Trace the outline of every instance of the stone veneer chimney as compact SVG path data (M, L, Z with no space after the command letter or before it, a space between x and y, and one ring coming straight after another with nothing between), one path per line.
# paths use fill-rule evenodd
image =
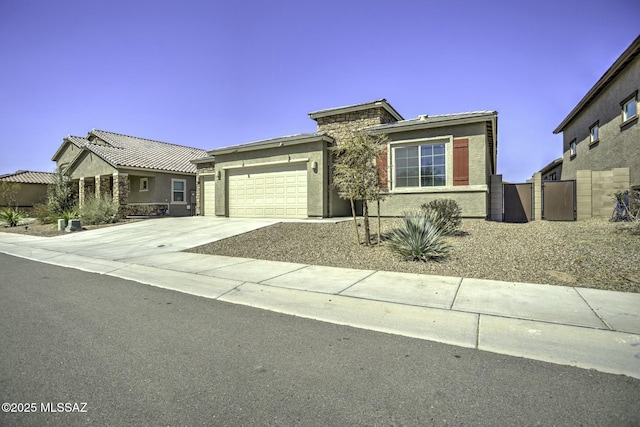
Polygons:
M317 122L317 132L327 134L335 139L338 146L342 139L350 133L370 126L396 122L404 119L383 99L372 102L344 107L335 108L309 113L310 117Z

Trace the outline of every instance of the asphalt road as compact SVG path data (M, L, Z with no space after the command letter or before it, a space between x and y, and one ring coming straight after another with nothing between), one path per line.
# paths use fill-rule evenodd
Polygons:
M183 294L102 275L48 265L0 254L0 402L16 403L11 409L35 409L32 413L0 413L0 426L26 425L314 425L331 426L359 425L588 426L640 426L640 381L625 377L500 355L303 319ZM84 412L61 412L68 409Z

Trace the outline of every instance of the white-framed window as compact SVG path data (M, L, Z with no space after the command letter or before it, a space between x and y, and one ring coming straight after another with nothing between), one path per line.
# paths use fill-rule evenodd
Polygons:
M144 192L149 190L149 179L145 177L141 178L140 177L140 181L139 190L140 192Z
M576 141L575 139L571 141L569 145L570 156L575 156L576 154L576 150L577 146Z
M590 143L594 143L599 141L599 122L594 123L590 128Z
M393 156L393 187L397 189L420 188L426 188L446 185L446 142L441 140L432 142L422 142L412 145L399 145L392 148Z
M182 179L171 179L172 193L172 203L186 204L186 180Z
M621 103L622 107L622 119L623 123L633 119L638 115L637 106L637 92L630 97Z

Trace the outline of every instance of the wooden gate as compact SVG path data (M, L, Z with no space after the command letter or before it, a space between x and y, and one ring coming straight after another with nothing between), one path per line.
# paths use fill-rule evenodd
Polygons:
M522 184L503 184L503 205L504 213L503 222L526 222L531 221L533 217L532 188L532 183L524 183Z
M542 219L554 221L572 221L576 220L576 180L567 180L565 181L543 181L542 186Z

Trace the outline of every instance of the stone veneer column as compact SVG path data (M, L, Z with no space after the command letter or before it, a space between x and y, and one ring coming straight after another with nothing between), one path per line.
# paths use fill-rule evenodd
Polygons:
M84 177L80 177L78 183L78 203L79 207L83 206L85 197L85 181Z
M196 183L196 205L195 209L196 215L204 215L202 207L203 206L202 199L202 180L204 175L210 175L215 173L215 166L214 162L209 162L207 163L203 163L197 164Z
M100 198L101 194L101 189L102 191L101 184L101 179L100 175L96 175L95 178L95 189L94 194L96 198Z
M128 184L128 174L115 172L113 174L113 197L114 201L118 201L121 206L128 205L128 195L129 191Z
M324 117L317 118L317 133L326 133L335 139L338 146L341 141L351 133L358 130L374 125L395 122L395 118L382 108L375 107L363 110L346 113L341 113Z

